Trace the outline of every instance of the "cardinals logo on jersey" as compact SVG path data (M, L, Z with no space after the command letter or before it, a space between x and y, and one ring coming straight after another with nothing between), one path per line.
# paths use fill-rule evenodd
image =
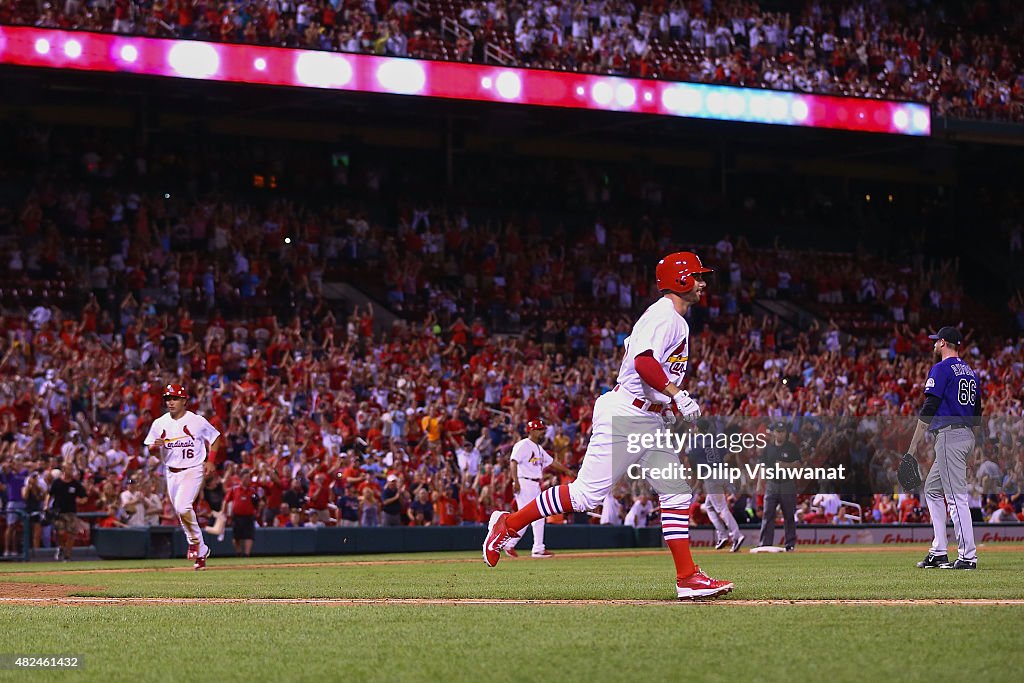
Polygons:
M670 353L666 361L670 371L674 374L681 374L685 369L688 358L687 351L687 340L685 337L680 344Z
M191 458L195 456L195 449L196 447L195 438L191 433L187 425L183 426L184 435L172 438L167 438L166 434L166 430L162 431L161 438L164 442L164 446L169 452L175 449L181 449L182 456L186 458Z

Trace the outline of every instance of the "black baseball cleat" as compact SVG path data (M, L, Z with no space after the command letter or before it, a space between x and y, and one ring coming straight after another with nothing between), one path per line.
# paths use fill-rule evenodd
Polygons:
M934 555L929 553L923 561L918 562L916 566L919 568L950 568L951 566L947 555Z
M976 561L970 561L959 559L957 559L954 563L943 566L944 569L965 570L974 570L978 567Z
M922 569L947 569L952 566L949 562L949 555L933 555L929 553L922 561L918 562L918 567Z
M719 550L729 543L729 537L723 537L719 539L714 547L715 550Z
M733 541L730 551L734 553L739 551L745 541L745 535L741 535Z

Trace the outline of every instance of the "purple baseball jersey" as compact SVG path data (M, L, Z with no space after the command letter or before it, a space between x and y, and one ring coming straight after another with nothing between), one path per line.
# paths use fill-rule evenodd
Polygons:
M950 424L959 425L971 425L977 412L979 398L979 383L973 370L960 357L950 357L932 366L924 390L926 395L936 396L941 400L935 416L929 425L929 431L935 431Z

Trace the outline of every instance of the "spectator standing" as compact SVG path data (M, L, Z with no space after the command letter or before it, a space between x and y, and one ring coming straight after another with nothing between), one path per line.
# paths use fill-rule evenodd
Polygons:
M381 520L382 526L392 527L401 525L402 494L401 483L396 475L392 474L387 476L386 483L382 493L381 512Z
M28 468L23 465L24 456L19 455L14 458L12 463L5 460L0 471L0 482L4 487L6 495L7 524L4 534L4 557L16 555L17 542L16 533L16 525L24 522L20 513L26 509L26 505L23 495L23 490L29 473Z
M142 527L146 526L146 519L145 496L140 487L138 479L131 477L127 480L127 489L122 492L120 496L121 507L126 515L125 524L130 527Z
M434 507L428 490L425 486L420 488L416 491L414 500L409 507L408 513L411 526L429 526L433 525Z
M256 504L257 498L256 479L249 468L244 468L241 472L240 482L229 491L227 498L228 511L233 520L233 541L236 553L247 557L251 557L254 540L255 520L257 512Z
M159 525L159 520L163 505L162 498L158 489L157 481L150 480L142 486L143 495L143 504L145 512L145 526L155 526Z
M358 526L360 521L360 501L353 486L345 486L343 494L337 498L336 504L339 509L340 522L340 526L345 527L351 527Z
M361 526L366 527L375 527L379 525L380 505L380 500L375 489L369 485L363 488L359 503L360 519Z
M321 472L316 474L313 482L310 487L308 495L308 504L310 509L315 515L317 522L325 525L330 518L329 506L331 495L330 485L327 479L327 475Z
M41 544L42 528L42 514L47 495L47 489L39 473L35 472L29 474L22 492L22 496L26 506L24 511L28 514L27 523L31 523L32 548L39 548Z
M78 478L73 465L67 463L61 471L61 476L51 483L47 504L57 515L54 526L58 534L58 547L55 558L59 561L70 561L78 528L77 501L86 497L86 490Z

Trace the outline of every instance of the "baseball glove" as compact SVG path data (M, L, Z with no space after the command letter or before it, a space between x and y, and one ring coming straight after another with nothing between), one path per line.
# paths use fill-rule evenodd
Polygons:
M905 491L909 492L918 489L923 482L917 459L909 452L903 455L898 470L897 475L899 482Z

